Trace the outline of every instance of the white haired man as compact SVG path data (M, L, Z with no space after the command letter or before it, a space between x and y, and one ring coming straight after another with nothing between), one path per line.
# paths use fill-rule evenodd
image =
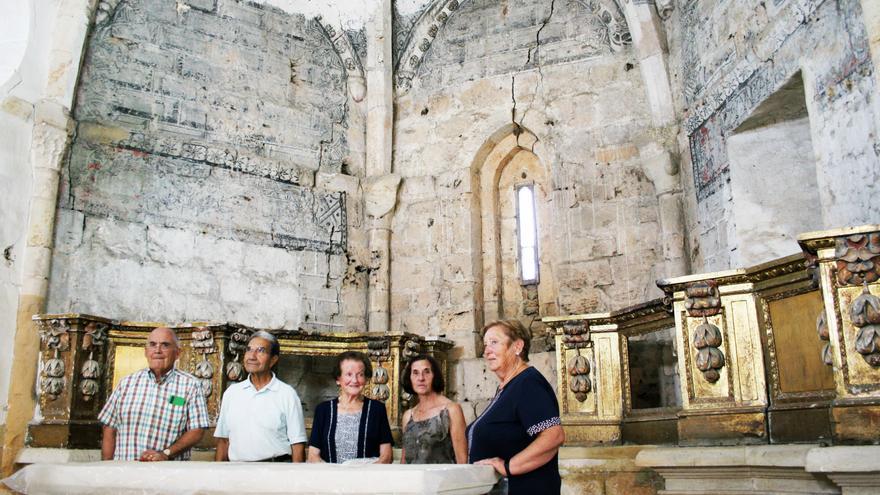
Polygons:
M149 334L145 350L148 367L123 378L111 395L98 417L103 425L102 460L131 460L150 461L189 460L191 447L200 441L210 423L201 386L197 378L173 367L179 353L179 342L173 330L160 326Z
M289 385L279 380L272 371L280 357L280 345L273 335L264 331L259 331L250 336L244 358L244 366L249 375L248 379L228 387L222 398L221 409L214 435L217 440L215 461L225 461L304 462L306 435L301 402L295 390Z

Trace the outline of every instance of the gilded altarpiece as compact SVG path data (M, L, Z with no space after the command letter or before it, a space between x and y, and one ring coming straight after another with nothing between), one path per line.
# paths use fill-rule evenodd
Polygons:
M99 446L101 428L97 416L111 392L121 378L146 366L144 348L148 334L154 328L167 325L157 322L122 322L88 315L65 314L61 315L35 315L34 320L41 338L40 389L40 417L30 425L28 445L32 447L95 448ZM303 403L307 429L311 427L313 409L318 402L337 396L332 371L337 354L347 350L360 351L369 356L373 369L373 377L366 387L364 395L385 402L393 434L398 435L402 411L411 405L411 399L400 387L400 374L407 361L422 353L436 357L448 379L447 351L453 346L450 340L405 333L373 333L363 332L329 333L298 330L272 330L281 347L281 358L275 371L279 377L297 389ZM223 391L231 384L247 378L242 362L248 337L258 329L231 323L196 322L183 325L171 325L181 342L177 368L190 373L200 380L212 424L217 421ZM205 435L200 448L213 448L213 435Z
M832 365L836 392L831 409L834 443L876 443L880 437L880 316L880 225L867 225L860 227L810 233L799 236L799 243L808 257L815 261L823 295L825 331L828 339L828 347L825 355Z
M669 411L633 411L628 344L628 338L671 327L672 321L659 299L645 304L609 313L588 314L565 317L548 317L541 320L556 331L557 387L567 444L595 445L600 444L616 444L625 441L644 441L648 443L658 443L669 439L663 427L658 428L658 423L670 422Z

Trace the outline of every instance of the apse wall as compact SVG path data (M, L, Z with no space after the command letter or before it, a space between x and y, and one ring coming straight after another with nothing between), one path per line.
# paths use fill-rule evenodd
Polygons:
M880 104L876 97L876 78L859 0L790 0L731 2L702 2L691 0L680 3L665 25L670 42L670 76L682 120L683 184L690 202L688 218L693 269L697 271L718 270L739 266L742 239L737 234L737 223L749 221L737 216L754 209L740 207L744 199L734 194L728 139L793 80L802 78L801 101L805 103L809 123L812 160L805 160L800 164L816 177L811 191L803 181L793 181L773 165L775 153L751 160L767 164L767 171L752 180L776 182L774 200L789 198L793 204L816 195L810 210L818 228L832 228L878 222L880 209L875 199L880 181L880 141L878 135ZM784 107L762 115L763 125L785 120ZM799 251L793 234L785 236L792 254ZM762 213L772 225L776 212L766 207ZM789 140L793 146L801 141L795 137Z
M359 242L360 209L355 173L363 163L363 124L348 98L345 69L322 27L316 21L269 6L247 2L190 1L185 4L155 0L130 0L113 8L102 2L87 48L74 115L78 127L63 174L57 214L56 243L48 306L49 312L83 312L121 319L160 321L220 320L273 328L339 329L363 327L364 295L354 253Z
M408 18L402 29L437 34L433 41L418 34L397 45L397 92L395 112L394 171L403 177L392 233L392 329L448 335L469 353L475 352L472 332L484 322L500 316L517 317L529 324L543 316L613 310L658 296L653 280L662 275L657 202L654 189L643 171L640 154L659 138L652 134L646 95L623 17L613 1L478 0L454 2L442 12L426 10L419 19ZM499 306L501 295L485 287L519 287L515 239L487 239L494 235L515 235L509 210L515 184L533 182L537 187L542 280L535 291L528 287ZM487 245L501 248L496 258L485 256ZM501 185L496 198L480 189ZM515 177L503 176L517 166Z

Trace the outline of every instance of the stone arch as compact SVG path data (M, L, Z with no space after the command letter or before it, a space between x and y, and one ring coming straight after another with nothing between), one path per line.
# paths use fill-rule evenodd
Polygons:
M319 29L329 42L338 56L346 73L347 84L349 92L355 102L362 102L366 95L366 83L364 70L362 62L349 37L341 27L337 29L332 24L323 22L321 17L316 17L315 22Z
M539 322L541 313L538 303L554 301L555 279L549 258L540 247L548 239L550 180L549 166L540 159L542 147L534 133L512 122L492 133L475 155L470 168L473 191L471 208L472 218L472 245L481 247L472 254L473 272L475 276L474 300L475 316L475 328L481 328L485 322L500 318L520 318L528 325L529 319ZM542 268L540 282L533 287L520 287L519 276L515 246L515 208L512 204L514 187L520 180L534 184L536 193L539 230L539 257Z
M411 30L395 68L395 87L399 96L408 92L422 62L441 29L445 26L450 17L460 10L461 5L469 0L434 0L422 13ZM607 40L613 50L617 50L632 43L632 41L624 14L617 0L578 0L578 2L601 19L607 30Z

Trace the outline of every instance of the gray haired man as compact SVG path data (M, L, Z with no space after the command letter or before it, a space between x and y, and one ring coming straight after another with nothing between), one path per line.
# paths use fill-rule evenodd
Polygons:
M230 386L223 395L220 413L214 435L217 439L215 461L303 462L305 458L305 444L307 440L304 423L301 401L293 388L276 377L272 370L279 359L280 347L276 338L268 332L259 331L250 336L244 358L244 367L249 374L248 379Z

